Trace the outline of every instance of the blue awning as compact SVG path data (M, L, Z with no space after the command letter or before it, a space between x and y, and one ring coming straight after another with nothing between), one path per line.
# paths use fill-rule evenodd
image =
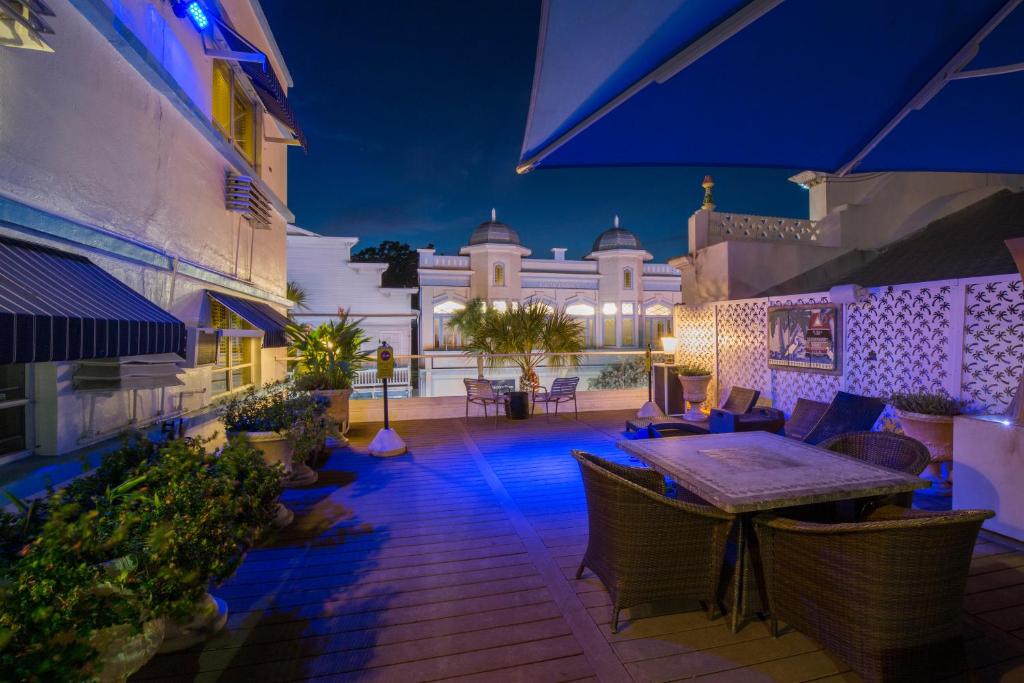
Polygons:
M285 330L290 321L287 317L279 313L267 304L208 290L207 294L212 298L240 317L255 328L264 331L263 348L270 348L287 346L287 338Z
M306 137L299 124L282 85L277 77L269 60L265 54L230 26L225 20L218 18L216 21L225 42L231 50L241 54L248 53L260 58L256 60L247 59L238 61L240 66L251 82L257 95L270 115L291 130L302 147L308 150Z
M169 353L184 355L186 330L183 323L94 264L87 258L28 242L0 237L0 364L59 361Z
M1024 172L1024 128L1019 121L1024 102L1024 8L1018 0L648 0L545 0L530 113L521 156L520 172L536 167L663 165L780 167L839 173L878 171L929 171Z

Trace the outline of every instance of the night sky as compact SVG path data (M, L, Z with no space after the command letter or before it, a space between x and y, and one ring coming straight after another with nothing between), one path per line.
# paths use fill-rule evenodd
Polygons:
M363 247L393 238L418 247L433 242L442 253L457 253L475 226L488 217L492 205L537 257L549 257L551 246L569 247L568 258L581 258L617 213L659 261L686 252L686 220L701 202L700 181L706 172L715 175L715 199L721 211L807 217L807 193L785 179L797 171L703 168L554 169L515 174L529 104L541 0L262 0L262 4L296 84L289 97L308 137L310 152L292 149L289 161L289 203L298 225L324 234L358 236Z

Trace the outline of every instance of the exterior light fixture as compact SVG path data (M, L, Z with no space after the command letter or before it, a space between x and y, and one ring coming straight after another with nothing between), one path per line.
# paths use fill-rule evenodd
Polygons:
M678 339L673 336L665 336L661 338L662 349L666 353L675 354L678 347Z
M181 18L188 18L198 31L205 31L210 25L210 17L201 3L197 0L173 0L172 7L175 15Z

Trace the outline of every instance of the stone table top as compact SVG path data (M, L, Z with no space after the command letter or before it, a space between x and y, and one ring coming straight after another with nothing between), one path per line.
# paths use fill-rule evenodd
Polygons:
M719 508L731 513L754 512L814 503L899 493L927 487L928 483L920 478L878 466L781 436L765 432L735 432L729 433L618 441L618 447L643 461Z

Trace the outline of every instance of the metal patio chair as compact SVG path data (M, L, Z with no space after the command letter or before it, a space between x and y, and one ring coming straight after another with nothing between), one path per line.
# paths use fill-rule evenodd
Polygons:
M488 405L495 405L495 413L494 418L496 427L499 415L499 406L504 405L504 398L496 393L493 386L489 380L483 379L464 379L464 384L466 388L466 416L467 422L469 417L469 407L471 403L481 405L484 411L484 418L488 417Z
M554 378L550 390L542 386L535 387L532 394L531 416L535 411L537 403L544 403L545 415L549 415L549 404L554 404L554 413L557 417L559 403L573 402L575 419L578 419L577 388L580 378L576 377Z
M617 633L620 610L657 602L690 598L704 602L712 619L719 605L719 589L728 537L734 525L734 516L707 505L698 505L665 497L665 479L655 470L623 466L575 449L572 454L579 464L586 494L589 529L587 548L576 575L578 580L588 568L602 581L613 599L612 631Z

